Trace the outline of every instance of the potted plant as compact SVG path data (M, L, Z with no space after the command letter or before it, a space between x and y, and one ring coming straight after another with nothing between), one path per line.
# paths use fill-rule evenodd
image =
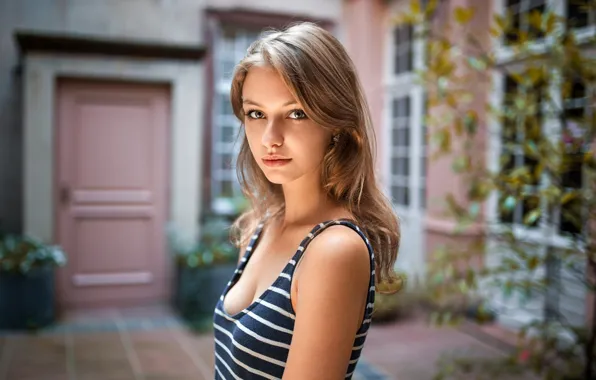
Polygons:
M174 257L176 272L174 288L174 307L185 320L198 329L202 329L210 324L215 306L227 283L231 279L238 260L239 250L230 241L230 227L232 222L245 206L245 202L233 199L229 202L233 212L210 214L204 215L200 236L197 240L189 243L177 238L175 230L170 233L170 242Z
M65 265L66 257L63 251L59 246L47 245L40 241L31 237L12 234L0 235L0 329L31 329L44 327L52 323L55 317L55 308L54 271L55 267Z

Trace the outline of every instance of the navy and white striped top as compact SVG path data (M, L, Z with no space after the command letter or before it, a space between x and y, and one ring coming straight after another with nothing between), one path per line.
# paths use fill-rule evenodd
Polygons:
M224 298L233 285L238 281L259 239L263 225L258 226L230 281L224 290L216 306L214 316L215 360L215 379L232 379L239 380L262 379L281 379L284 371L294 330L295 314L290 298L292 274L309 243L326 228L332 225L343 225L353 229L364 239L370 255L371 273L366 308L362 323L355 337L351 356L345 378L351 379L362 350L371 321L375 295L375 271L373 250L366 236L357 226L344 218L319 224L303 239L294 255L274 282L256 301L243 310L231 316L223 308Z

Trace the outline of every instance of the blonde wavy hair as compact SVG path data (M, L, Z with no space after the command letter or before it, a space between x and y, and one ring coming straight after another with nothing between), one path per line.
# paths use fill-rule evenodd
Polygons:
M395 277L393 267L396 260L400 241L400 226L390 202L380 189L375 176L374 164L375 138L369 108L353 63L341 43L329 32L313 23L304 22L292 25L283 30L268 30L248 48L246 55L237 65L233 74L230 97L235 116L243 123L242 90L244 80L250 68L255 65L268 65L278 73L310 119L340 137L324 157L322 165L322 182L329 197L345 207L368 237L374 250L377 282L391 283ZM243 135L236 168L241 187L251 206L233 224L231 234L237 247L245 245L257 223L281 215L284 211L284 199L281 186L268 181L251 154L247 139Z

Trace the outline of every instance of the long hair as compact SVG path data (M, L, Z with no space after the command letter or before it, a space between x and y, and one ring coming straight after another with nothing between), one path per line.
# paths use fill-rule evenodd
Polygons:
M236 67L233 75L230 98L235 116L243 123L242 90L245 77L252 66L266 64L279 74L291 93L302 106L309 118L319 125L339 135L339 139L323 158L321 180L327 194L350 212L367 236L374 250L377 282L391 282L394 277L393 266L396 260L400 241L400 226L390 202L380 189L376 179L374 166L375 138L369 108L353 63L341 43L329 32L315 24L306 22L292 25L284 30L269 30L249 47L245 56ZM236 168L242 190L252 206L235 221L232 227L232 233L238 246L245 245L258 221L284 214L284 200L281 186L268 181L251 154L247 139L243 137Z

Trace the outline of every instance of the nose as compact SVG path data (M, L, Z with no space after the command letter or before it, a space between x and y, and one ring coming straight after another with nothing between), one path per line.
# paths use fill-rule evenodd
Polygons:
M262 136L262 145L269 150L275 147L279 147L283 145L284 139L282 131L282 123L275 118L271 118L267 124L265 128L264 132Z

